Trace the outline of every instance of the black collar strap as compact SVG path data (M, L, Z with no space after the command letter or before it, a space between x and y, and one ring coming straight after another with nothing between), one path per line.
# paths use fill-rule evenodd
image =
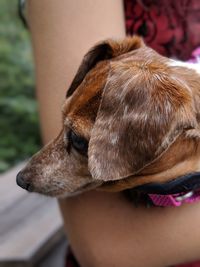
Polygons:
M177 177L177 178L167 182L163 183L150 183L143 185L135 187L135 190L145 193L150 194L163 194L161 195L176 194L181 192L185 192L194 191L200 189L200 172L193 172L195 173L190 173L183 176Z

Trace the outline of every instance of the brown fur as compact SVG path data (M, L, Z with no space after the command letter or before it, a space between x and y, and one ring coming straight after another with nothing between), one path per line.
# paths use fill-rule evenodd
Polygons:
M24 179L32 185L34 191L55 196L67 196L93 188L98 188L102 190L119 191L154 181L165 182L187 173L200 170L200 115L199 111L200 97L200 75L193 70L183 67L174 67L169 65L169 59L161 56L151 49L145 46L140 38L134 37L118 42L109 40L99 44L89 51L84 58L74 79L69 89L63 109L63 129L58 137L33 157L22 172ZM66 147L68 146L68 133L71 129L78 135L85 137L89 141L88 158L80 154L74 149L68 154Z

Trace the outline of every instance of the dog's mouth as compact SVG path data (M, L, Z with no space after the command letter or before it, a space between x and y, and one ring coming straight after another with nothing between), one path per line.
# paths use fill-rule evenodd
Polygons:
M179 206L183 203L187 202L188 203L193 203L199 200L200 200L200 172L195 172L197 173L190 173L186 175L177 178L168 182L162 183L151 183L139 186L134 189L140 192L149 196L155 206Z

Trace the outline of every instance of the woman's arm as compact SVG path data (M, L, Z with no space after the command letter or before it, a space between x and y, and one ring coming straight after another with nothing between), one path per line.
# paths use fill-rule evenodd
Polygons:
M95 43L107 38L123 38L125 35L123 5L121 0L110 0L106 1L98 0L32 0L28 0L28 22L30 27L36 70L37 94L39 102L40 114L42 131L44 143L55 137L60 129L61 123L61 107L65 97L66 92L84 55Z
M154 209L136 208L125 200L121 194L117 194L93 192L61 201L61 206L67 234L77 257L83 267L124 267L162 267L186 260L192 260L200 255L200 204L194 204L175 209ZM36 67L37 93L39 102L41 122L44 143L56 136L60 128L61 107L67 89L85 52L97 41L110 37L124 37L125 35L122 1L118 0L72 0L28 0L28 17L31 33Z
M119 267L123 266L128 267L166 267L185 262L189 262L200 259L200 203L189 205L187 204L178 208L147 208L143 207L137 208L126 200L121 194L111 193L90 192L61 202L61 206L63 210L65 224L69 238L75 250L76 255L84 267Z

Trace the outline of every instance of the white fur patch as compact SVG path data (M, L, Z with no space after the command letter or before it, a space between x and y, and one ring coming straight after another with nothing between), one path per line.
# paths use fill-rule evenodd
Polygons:
M112 135L111 133L110 140L110 141L112 145L116 145L117 143L119 138L117 133L113 133Z
M126 116L128 113L128 106L129 105L125 106L123 116Z
M200 58L199 58L197 63L182 62L182 61L170 59L169 64L170 66L179 67L183 67L195 70L196 72L196 73L200 74Z

